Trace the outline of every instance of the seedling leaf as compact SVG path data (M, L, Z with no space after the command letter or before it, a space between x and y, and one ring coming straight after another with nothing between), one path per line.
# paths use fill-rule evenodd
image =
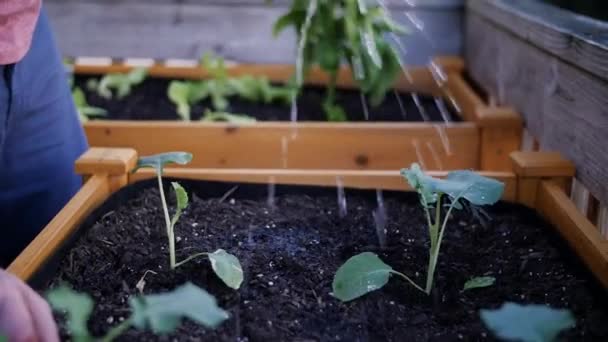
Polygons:
M229 253L222 249L219 249L212 253L208 254L212 268L218 277L228 286L234 289L239 289L244 279L242 267L237 257Z
M219 307L214 297L202 289L190 283L188 283L169 293L144 296L130 299L130 303L133 313L132 317L134 326L140 329L150 329L155 333L168 333L174 330L180 323L183 318L187 318L206 327L214 328L228 318L228 313Z
M138 161L138 163L134 171L137 171L138 169L147 167L155 169L157 173L162 174L163 167L168 164L172 163L182 165L188 164L192 159L192 154L185 152L169 152L167 153L163 153L150 156L141 157Z
M547 342L554 341L561 332L574 326L575 320L570 310L553 309L547 306L541 305L527 305L523 306L515 303L505 303L502 307L496 310L481 310L480 315L483 322L496 336L503 339L527 342Z
M185 121L190 121L191 114L190 113L190 103L189 101L190 87L189 83L185 82L177 81L172 81L169 86L167 93L168 97L177 107L177 111L181 118Z
M171 182L176 198L177 206L176 211L172 218L171 223L172 227L175 226L181 215L183 210L187 207L189 201L188 199L188 195L184 188L180 184L176 182Z
M495 277L488 276L484 276L482 277L475 277L469 280L464 284L463 291L479 288L489 287L494 285L496 280Z
M66 285L62 285L49 291L46 296L49 303L55 310L65 312L67 321L67 328L75 341L86 341L92 338L87 327L87 322L95 305L90 295L77 293Z
M257 121L255 118L242 114L236 114L224 112L215 112L207 110L201 121L208 122L225 122L237 124L249 124L254 123Z
M137 85L143 82L145 79L147 75L147 69L142 67L140 67L132 70L127 74L127 78L129 81L130 85Z
M387 284L392 268L381 260L376 254L369 252L365 252L349 258L338 270L335 275L332 286L334 296L343 302L350 301L371 292L379 289Z

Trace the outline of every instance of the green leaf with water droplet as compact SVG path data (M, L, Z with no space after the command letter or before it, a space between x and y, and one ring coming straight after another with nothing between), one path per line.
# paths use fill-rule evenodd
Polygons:
M92 339L87 327L87 322L92 312L94 305L92 298L88 295L79 293L73 290L66 285L62 285L47 292L46 297L49 303L54 310L66 313L67 328L72 337L76 341L87 341Z
M369 252L365 252L349 258L338 270L335 275L332 286L334 296L344 302L353 300L368 293L379 289L388 283L389 278L392 268L381 260L376 254Z
M469 280L464 284L463 291L479 288L489 287L494 285L496 280L495 277L488 276L484 276L482 277L475 277Z
M560 333L575 326L575 320L570 310L554 309L544 305L521 305L514 303L505 303L502 307L496 310L481 310L480 315L483 322L497 337L508 340L514 340L526 342L547 342L554 341Z
M237 257L229 253L222 249L219 249L212 253L208 254L212 268L218 277L228 286L234 289L240 288L244 278L242 267Z
M183 318L189 319L203 326L212 328L217 326L228 318L228 313L219 307L215 298L204 290L190 283L187 283L168 293L136 297L129 300L133 313L132 317L133 325L140 329L150 329L155 333L167 333L171 332L177 328Z
M147 168L145 167L153 168L158 172L156 173L162 174L163 167L168 164L175 164L184 165L189 163L192 159L192 154L185 152L168 152L139 158L138 163L134 171L135 171L141 168Z

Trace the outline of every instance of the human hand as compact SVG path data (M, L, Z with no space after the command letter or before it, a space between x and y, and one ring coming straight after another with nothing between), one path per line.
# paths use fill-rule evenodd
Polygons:
M19 279L0 268L0 337L7 337L9 342L59 342L57 328L49 306L40 296Z

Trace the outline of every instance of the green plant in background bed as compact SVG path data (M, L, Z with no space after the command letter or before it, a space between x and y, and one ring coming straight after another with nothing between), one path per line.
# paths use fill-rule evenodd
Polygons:
M372 105L377 106L382 102L387 91L391 89L401 70L401 64L398 53L394 49L385 39L385 35L406 33L404 29L392 21L389 16L381 6L369 4L362 0L293 0L290 10L277 20L274 26L274 34L277 35L287 27L293 27L298 34L303 48L301 59L297 63L302 65L303 73L307 73L311 66L316 65L329 74L329 82L324 107L328 121L346 121L345 111L336 104L336 86L339 69L343 62L347 62L353 70L354 77L363 92L369 96Z
M187 193L179 183L173 181L172 185L176 198L176 210L173 216L170 216L164 192L162 180L162 175L164 166L171 163L183 165L188 164L192 159L192 154L183 152L171 152L140 158L138 162L137 169L147 167L155 169L157 176L159 190L166 226L166 231L169 245L170 263L171 270L187 263L199 257L205 256L209 258L213 270L220 279L228 286L234 289L238 289L242 283L243 279L243 273L241 265L238 259L233 255L220 248L212 253L203 252L194 254L179 262L176 260L175 241L175 234L174 229L182 213L186 208L188 204L188 197Z
M381 288L386 285L391 274L398 275L423 293L430 294L434 285L434 277L442 243L448 221L453 210L463 208L461 201L468 202L472 205L490 205L496 203L501 197L504 190L504 184L493 179L487 178L470 171L454 171L449 173L445 179L440 179L429 176L422 171L418 164L413 164L410 169L402 169L402 174L407 180L411 187L417 191L425 214L428 227L430 243L426 282L424 287L420 286L409 277L392 269L389 265L385 264L376 254L368 252L354 256L338 269L333 282L333 290L334 296L343 301L349 301ZM448 207L444 215L443 209L444 204Z
M85 122L89 121L90 117L107 116L107 111L102 108L91 106L87 102L85 94L80 87L74 87L72 93L73 101L77 110L81 122Z
M558 309L554 309L544 305L521 305L514 303L505 303L502 307L496 310L480 310L480 317L488 329L493 332L496 337L511 341L534 342L552 342L556 340L561 332L574 327L576 323L572 313L568 310Z
M64 285L49 291L46 297L53 309L66 314L66 327L74 342L88 342L97 341L106 342L113 341L132 327L142 330L150 330L156 334L165 334L174 331L180 324L184 317L208 328L216 327L228 318L228 313L218 306L215 298L204 290L190 283L188 283L168 293L133 297L129 299L131 315L119 324L110 329L104 337L99 338L93 337L86 326L94 307L94 301L89 295L78 293Z
M220 57L216 57L211 54L205 54L201 60L201 64L210 75L208 79L197 81L172 81L167 91L168 98L177 106L177 112L184 121L191 121L191 106L209 98L210 98L214 113L225 113L229 105L229 98L236 96L252 102L270 103L275 102L289 103L294 90L288 86L283 87L273 86L266 77L255 77L248 75L240 77L229 77L224 60ZM229 121L223 119L220 121ZM245 117L247 115L239 115Z
M237 114L225 112L215 112L207 110L201 120L205 122L225 122L237 124L248 124L255 123L256 119L246 115L242 114Z
M92 79L87 82L87 88L91 91L96 91L98 95L106 99L112 99L113 95L112 90L115 90L117 98L121 99L127 96L131 93L133 87L142 83L147 76L147 68L135 68L126 74L120 73L111 73L103 76L99 81Z

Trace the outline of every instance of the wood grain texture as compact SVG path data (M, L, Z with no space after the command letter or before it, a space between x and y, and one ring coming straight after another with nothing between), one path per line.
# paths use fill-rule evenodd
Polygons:
M272 26L277 17L285 12L284 1L274 6L260 6L258 1L234 1L227 2L220 0L202 2L196 0L174 1L155 1L151 3L144 1L76 1L50 0L45 2L61 52L67 56L145 57L158 59L177 58L199 58L203 52L212 51L228 59L244 62L293 63L296 55L296 41L294 32L286 31L275 39L272 35ZM402 0L387 0L387 4L395 21L412 28L412 34L396 38L406 48L402 52L404 61L408 64L426 64L432 56L445 54L460 55L462 48L462 32L458 28L462 26L462 0L446 0L418 1L412 7Z
M280 184L309 185L335 187L339 178L345 187L364 189L377 189L390 190L413 191L399 171L391 170L368 170L364 171L342 170L289 170L267 169L230 169L226 170L218 169L190 168L173 168L169 167L164 170L165 177L183 179L265 184L269 183ZM481 175L499 180L505 184L505 189L502 200L516 201L517 183L516 175L509 172L480 172ZM130 176L129 182L132 183L156 177L154 171L149 169L142 169ZM434 177L446 177L448 172L432 171L427 173Z
M540 187L537 202L537 209L547 220L553 224L599 280L608 289L608 241L603 238L598 230L576 207L559 185L549 181L543 181Z
M420 155L425 161L430 170L477 169L479 164L477 149L479 145L479 135L474 123L456 123L441 126L421 123L299 123L295 126L290 123L258 123L254 125L237 126L225 123L175 122L91 122L84 126L91 146L116 147L130 147L138 151L141 156L170 151L185 151L193 153L194 159L188 167L211 168L263 168L380 170L398 170L418 160Z
M501 103L508 103L516 108L522 115L528 129L536 138L544 150L559 151L568 159L575 163L578 177L590 190L594 196L603 202L608 202L608 154L604 152L608 143L608 86L607 82L557 58L525 41L473 12L467 16L466 34L467 38L466 59L471 76L489 92L497 97Z
M28 280L63 243L67 239L73 234L83 220L110 195L111 191L108 181L108 177L104 174L96 174L91 177L61 211L40 233L12 263L7 270L23 280Z
M513 164L513 169L518 176L527 177L537 177L541 178L560 177L566 177L568 178L574 176L575 170L574 165L569 161L563 158L560 153L554 152L526 152L520 151L511 153L510 157Z
M128 148L104 148L94 147L87 150L83 155L79 157L75 164L75 170L77 174L84 175L89 175L103 173L114 176L128 173L137 165L137 153L134 149Z
M537 1L487 0L469 0L467 4L468 13L489 20L495 25L524 40L554 56L577 66L608 82L608 26L604 23L573 14L562 10L554 6L543 4Z

